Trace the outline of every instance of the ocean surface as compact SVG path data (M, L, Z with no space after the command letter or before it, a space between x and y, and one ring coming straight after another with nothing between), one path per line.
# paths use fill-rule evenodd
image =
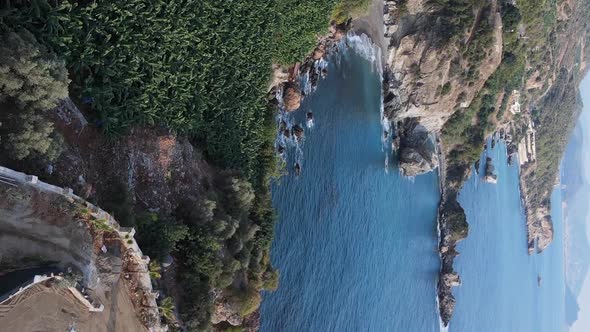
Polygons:
M455 332L475 331L532 332L540 331L557 332L565 330L564 300L565 296L563 234L563 227L561 203L561 190L557 187L552 194L552 216L554 224L554 241L542 254L529 256L527 252L526 234L524 210L520 200L517 165L509 166L507 162L506 145L500 141L494 148L488 143L488 149L482 154L480 175L473 174L460 192L459 202L465 210L470 227L469 236L457 246L461 254L455 261L455 268L461 276L463 284L454 291L457 303L455 313L450 325L450 331ZM482 178L486 156L491 156L498 175L497 184L486 183ZM539 275L542 279L540 287L536 279Z
M313 112L314 126L306 129L302 144L280 142L287 145L287 174L273 185L273 203L279 215L271 255L273 265L281 271L278 291L264 293L261 309L261 331L375 331L428 332L440 330L435 298L436 279L440 266L437 251L436 216L439 197L437 173L433 172L412 179L401 176L394 164L385 169L390 144L383 144L383 130L380 118L381 101L380 74L368 59L375 58L361 46L360 50L345 49L329 61L327 78L320 81L316 92L307 95L298 113L286 117L290 125L298 123L305 127L306 113ZM493 156L499 178L496 185L484 183L480 177L472 176L461 192L460 201L465 208L470 226L470 237L459 245L461 255L455 262L464 284L456 289L457 307L449 329L456 332L562 331L564 319L563 234L560 191L553 193L555 241L542 255L527 256L524 213L520 202L517 166L507 166L504 143L498 143L495 148L486 152ZM296 160L303 166L301 176L295 176L292 169ZM537 286L537 275L542 277L542 287Z
M273 186L273 201L279 216L271 254L273 265L280 270L280 285L277 291L264 294L261 310L261 331L438 331L439 326L435 303L435 283L440 264L436 250L437 240L435 223L439 194L436 174L432 173L412 179L401 177L395 168L385 171L385 154L382 149L380 75L368 61L353 51L345 51L338 64L334 58L329 65L327 78L319 82L318 90L306 98L295 120L304 123L307 111L314 111L314 127L306 132L302 150L302 176L287 175ZM291 170L294 156L292 152L287 166Z

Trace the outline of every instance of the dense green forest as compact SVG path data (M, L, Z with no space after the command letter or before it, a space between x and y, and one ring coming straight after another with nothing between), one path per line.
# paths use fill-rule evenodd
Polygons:
M520 23L526 24L527 31L532 30L545 29L545 24L551 25L550 20L528 20L523 18L530 18L532 8L528 2L519 3L515 6L506 0L499 3L503 27L503 34L502 38L503 50L502 60L499 66L486 82L483 88L474 99L468 108L457 110L448 120L442 130L443 138L445 145L451 148L448 154L449 169L457 171L450 173L450 180L458 185L462 184L462 171L458 171L465 168L478 159L486 136L494 130L496 120L500 119L506 106L507 97L512 91L521 89L525 75L525 66L527 59L531 57L531 44L540 42L539 40L519 39L517 29ZM492 13L484 7L482 11L482 17L475 28L475 34L470 44L466 45L463 56L469 61L470 67L465 80L470 81L479 74L472 68L477 68L483 58L483 54L492 44L493 39L492 30L488 23ZM500 94L504 96L500 109L496 110L496 101ZM544 12L540 8L535 7L535 12ZM548 3L543 4L548 8L555 5Z
M179 306L182 319L189 330L209 330L212 301L211 288L223 289L227 297L240 304L242 315L247 315L257 308L260 298L259 289L277 287L278 274L269 264L269 252L275 217L271 206L269 186L278 164L272 143L276 134L275 111L266 100L272 62L287 65L303 59L315 46L318 35L326 32L331 20L342 21L367 9L369 0L238 1L192 0L151 1L143 0L83 1L39 0L27 1L7 0L0 3L0 33L3 38L24 46L11 53L3 47L0 75L14 74L26 83L28 74L9 62L28 53L32 67L41 68L43 80L34 87L50 90L36 101L47 102L41 107L17 102L27 91L27 84L3 87L1 101L16 129L19 123L27 128L0 133L3 147L23 153L14 159L33 157L56 158L59 154L59 137L42 114L68 94L84 111L91 123L113 139L126 134L135 126L161 127L188 137L203 150L208 160L222 170L229 170L201 200L187 202L178 207L173 215L137 213L126 198L108 203L113 211L123 211L126 219L135 221L140 242L150 256L161 260L170 252L179 262L177 277L185 293ZM18 138L14 132L27 132ZM42 140L47 146L38 145Z
M17 160L21 160L33 156L41 156L47 159L54 159L60 154L59 137L54 133L53 126L42 117L42 112L57 105L58 99L65 98L68 94L68 86L67 71L63 62L59 60L36 41L34 36L26 31L16 33L11 31L0 35L0 105L4 109L0 114L0 154Z

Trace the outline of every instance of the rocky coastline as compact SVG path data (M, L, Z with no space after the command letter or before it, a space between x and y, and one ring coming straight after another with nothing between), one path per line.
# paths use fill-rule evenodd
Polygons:
M441 261L437 284L437 300L441 323L447 327L454 311L456 302L451 289L461 284L460 277L453 267L454 260L459 254L455 246L467 236L469 228L464 211L456 199L464 182L470 175L472 163L468 162L446 161L454 146L445 146L441 137L444 124L455 112L469 107L502 61L502 20L496 10L492 10L489 19L496 43L490 46L479 65L479 75L466 86L459 76L453 74L454 59L463 57L455 44L441 45L429 28L429 19L433 17L424 0L397 1L393 0L374 0L371 6L370 14L365 17L340 26L332 26L328 35L320 39L315 49L302 63L289 68L281 68L275 76L283 78L271 90L269 100L285 105L298 105L307 92L299 88L299 94L292 90L299 77L306 75L312 91L321 75L327 75L318 64L325 60L328 54L337 50L336 44L350 31L367 34L375 44L381 48L383 64L383 118L391 123L392 148L396 153L401 174L412 177L438 169L440 185L440 200L437 221L439 236L438 249ZM552 240L552 228L548 205L538 206L533 203L536 198L531 197L527 170L534 170L521 164L520 184L522 200L526 210L529 251L542 251ZM494 125L499 128L500 140L506 138L508 149L507 161L512 164L522 149L518 144L520 137L509 138L508 132L517 137L524 128L521 123L512 123L507 116ZM491 161L488 157L482 175L486 182L495 183L498 179ZM522 102L522 108L526 109L543 98L536 90ZM506 107L520 111L520 107L501 105L499 98L495 109ZM290 106L285 108L287 112L298 109ZM549 90L556 80L550 80Z
M457 196L464 182L470 175L472 163L477 160L479 143L470 148L462 139L466 132L456 131L445 137L444 125L457 114L472 112L471 126L476 127L479 120L477 111L482 103L480 93L489 93L488 80L495 81L493 75L502 68L505 43L503 38L509 37L502 21L500 2L492 1L486 17L490 34L494 40L482 54L481 58L474 66L460 49L465 46L462 42L441 43L437 40L432 8L426 0L388 1L384 2L383 25L387 44L383 83L384 114L391 123L397 136L393 141L402 174L412 176L428 172L438 167L441 196L437 220L441 266L437 287L438 307L442 325L447 326L453 314L455 303L451 288L460 285L460 279L453 267L454 258L458 255L456 244L468 236L468 226L464 212L457 200ZM507 163L513 164L518 159L522 203L525 208L528 250L530 254L543 251L553 240L553 229L550 212L550 193L555 185L560 153L563 149L572 125L576 116L576 103L579 83L587 69L588 48L584 48L588 35L584 12L589 7L579 0L556 5L562 29L554 31L559 37L550 42L561 54L551 54L541 63L535 65L532 72L523 74L523 86L493 92L494 96L487 101L495 117L477 138L481 139L498 131L501 139L505 139L508 145ZM487 182L494 183L498 180L491 159L486 159L482 176ZM461 69L466 70L476 68L478 75L467 80L464 75L456 75ZM574 34L581 38L567 38ZM544 164L540 169L538 159ZM565 14L567 6L571 14ZM494 134L492 144L496 143ZM561 110L557 116L555 110Z
M383 94L384 114L391 123L397 136L393 140L401 172L406 176L415 176L438 169L440 190L440 200L437 218L439 237L438 249L441 263L437 284L437 297L438 309L442 325L447 326L454 312L455 304L452 288L461 285L460 277L453 267L454 260L457 255L456 244L467 236L468 226L464 212L456 198L462 183L469 174L469 165L447 165L445 158L447 151L440 137L441 130L446 120L454 112L456 100L460 99L466 104L470 103L489 75L493 72L494 64L499 63L499 55L495 52L490 52L487 61L491 66L481 73L481 78L465 91L448 73L451 59L458 56L457 49L451 46L435 47L432 37L419 32L427 30L429 13L425 11L421 1L408 1L405 8L397 1L384 1L384 15L385 37L389 40L382 84ZM442 84L451 88L444 94L440 93Z
M326 60L328 56L334 52L338 52L337 43L344 38L349 30L351 25L351 19L342 24L331 23L328 34L319 38L315 48L301 63L297 63L290 66L273 65L273 76L269 87L268 100L271 105L277 106L288 113L293 112L298 110L301 102L307 93L312 92L317 85L319 78L327 75L327 69L320 65ZM300 83L300 77L307 77L307 82L308 86L302 87Z

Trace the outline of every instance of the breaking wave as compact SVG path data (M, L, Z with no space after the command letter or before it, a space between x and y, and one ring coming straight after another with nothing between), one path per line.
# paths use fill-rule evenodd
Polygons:
M332 63L339 65L343 58L348 58L351 52L355 53L371 63L371 71L377 73L381 79L383 75L382 58L381 49L371 41L371 39L365 34L357 35L350 31L336 46L336 50L330 53L327 59L320 59L315 61L309 71L299 76L298 79L303 98L310 95L315 91L317 84L314 85L311 78L311 73L320 80L323 78L329 64ZM282 91L278 91L276 97L279 107L279 112L276 119L278 127L277 137L275 141L275 147L279 153L283 161L293 160L300 167L303 160L303 152L302 148L305 140L305 134L300 138L295 137L293 129L296 125L303 129L303 124L296 121L297 114L301 111L287 112L285 109L283 100ZM381 139L382 149L384 153L384 165L386 172L390 165L390 155L393 153L392 148L392 137L390 121L384 115L384 111L383 98L381 98L380 111L380 119L382 127ZM305 118L304 123L306 128L309 129L313 128L315 124L313 118ZM288 157L294 153L294 156Z

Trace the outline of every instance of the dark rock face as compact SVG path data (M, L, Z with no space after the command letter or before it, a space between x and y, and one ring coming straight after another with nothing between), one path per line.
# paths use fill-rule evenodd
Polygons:
M321 44L317 46L314 51L312 57L315 60L319 60L323 58L324 58L326 52L324 44Z
M294 169L295 175L298 176L301 174L301 165L297 162L296 164L295 162Z
M515 145L512 143L510 143L507 148L507 152L508 156L507 161L509 165L512 165L514 161L514 154L516 154L517 150L516 145Z
M453 314L455 306L455 299L452 293L452 288L460 285L461 281L459 275L453 269L454 258L459 255L455 248L456 244L468 236L468 226L465 215L463 210L457 201L457 195L455 191L444 188L447 192L443 197L439 211L439 224L440 234L439 253L441 257L441 269L437 286L437 292L439 308L438 307L442 322L447 326Z
M484 175L486 182L491 183L496 183L497 181L497 176L495 173L495 168L493 165L492 158L488 157L486 157L485 173Z
M304 129L299 125L295 125L292 129L293 135L299 143L303 138L304 136Z
M400 167L404 176L414 176L430 172L438 166L438 158L435 145L430 136L426 128L419 123L418 119L414 118L408 118L398 123L399 150L398 155Z

